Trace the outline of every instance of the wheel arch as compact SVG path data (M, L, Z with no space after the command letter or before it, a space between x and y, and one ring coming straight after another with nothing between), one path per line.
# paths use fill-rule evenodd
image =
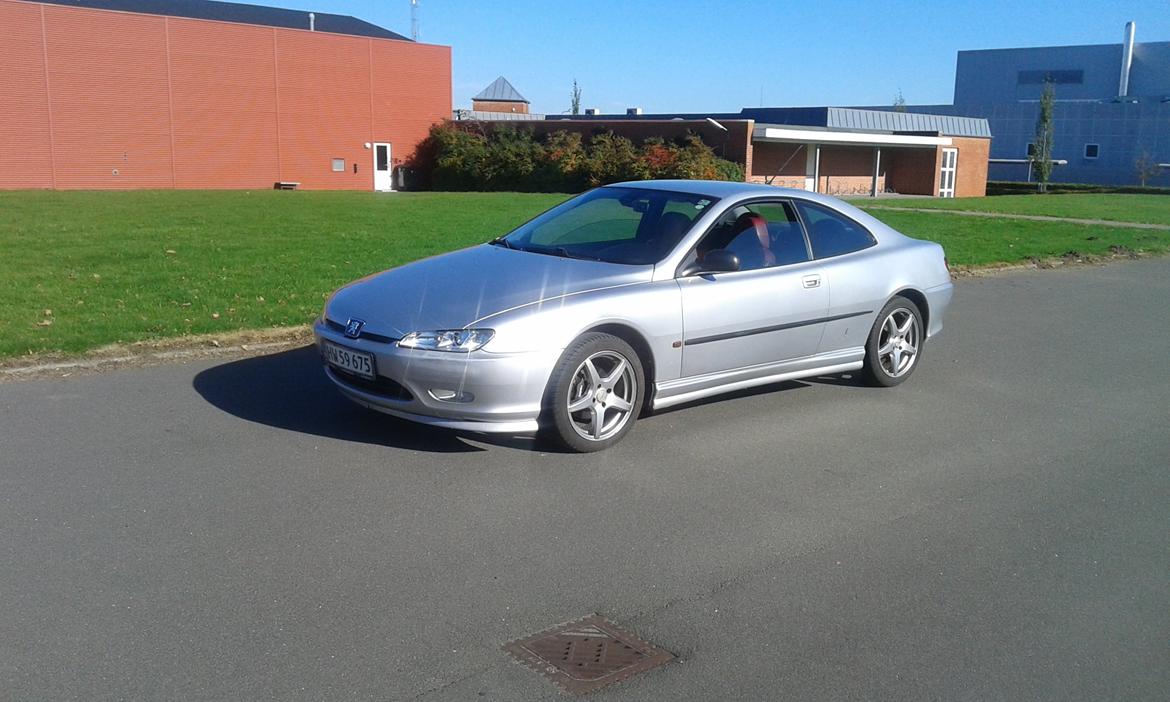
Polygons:
M921 313L924 330L929 329L930 312L927 298L925 294L916 288L910 287L906 287L896 291L889 299L898 296L904 297L915 303Z

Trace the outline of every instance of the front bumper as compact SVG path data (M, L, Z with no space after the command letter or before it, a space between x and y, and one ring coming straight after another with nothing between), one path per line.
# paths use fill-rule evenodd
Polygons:
M400 348L396 344L366 339L350 339L319 321L313 327L318 349L323 340L374 355L378 382L372 383L353 377L326 364L326 374L346 397L365 407L415 422L457 430L496 433L527 433L536 431L544 392L558 354L545 352L494 354L482 350L466 354ZM440 400L432 393L438 390L453 391L467 401Z

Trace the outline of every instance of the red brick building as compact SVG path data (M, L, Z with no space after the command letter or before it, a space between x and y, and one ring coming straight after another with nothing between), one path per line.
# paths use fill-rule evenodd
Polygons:
M451 113L451 48L421 44L352 17L198 0L0 0L0 183L0 188L111 189L154 188L271 188L282 182L310 189L390 189L393 166L407 159L431 126Z
M720 156L744 166L745 180L845 197L891 193L945 197L976 197L985 195L991 134L985 119L845 108L824 107L820 108L744 108L740 113L698 114L549 116L544 120L523 123L539 134L562 130L591 134L607 130L639 142L651 137L675 139L690 133L696 134Z

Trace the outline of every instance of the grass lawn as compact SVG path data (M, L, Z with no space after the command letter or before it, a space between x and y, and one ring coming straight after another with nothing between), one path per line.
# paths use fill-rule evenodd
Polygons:
M1018 220L977 217L948 216L941 214L874 210L870 213L892 227L912 237L934 241L943 245L952 266L976 266L1001 263L1014 263L1061 256L1071 252L1081 255L1105 255L1126 250L1160 253L1170 250L1170 231L1083 225L1059 222Z
M408 261L486 241L562 200L565 195L498 193L375 193L150 191L100 192L0 192L0 358L46 351L80 352L113 343L307 323L319 313L326 294L347 281ZM1073 252L1105 255L1112 245L1157 252L1170 249L1170 232L874 210L873 214L909 235L943 242L953 265L1009 263ZM1100 195L1061 195L1036 200L1106 198L1105 209L1119 212L1129 205L1109 205L1110 200L1149 199L1170 203L1158 196Z
M75 192L0 192L0 357L47 351L78 352L108 344L174 336L306 323L319 314L326 295L341 284L384 268L489 240L564 199L565 195L476 193L460 194L420 193L384 195L353 192L199 191Z
M894 207L957 210L1106 220L1170 225L1170 195L1114 194L1046 194L1042 195L1012 195L978 198L928 199L853 200L853 204L862 207Z

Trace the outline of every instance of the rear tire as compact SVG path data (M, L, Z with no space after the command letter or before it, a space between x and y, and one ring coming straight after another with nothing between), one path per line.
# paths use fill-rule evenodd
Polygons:
M551 375L545 396L543 418L543 433L558 444L574 452L591 452L606 449L622 439L639 416L645 392L644 372L638 355L627 342L610 334L591 332L578 337L566 348Z
M919 363L925 340L925 331L920 310L914 302L902 296L894 296L878 314L867 340L863 374L870 384L883 387L892 387L904 382L913 372Z

